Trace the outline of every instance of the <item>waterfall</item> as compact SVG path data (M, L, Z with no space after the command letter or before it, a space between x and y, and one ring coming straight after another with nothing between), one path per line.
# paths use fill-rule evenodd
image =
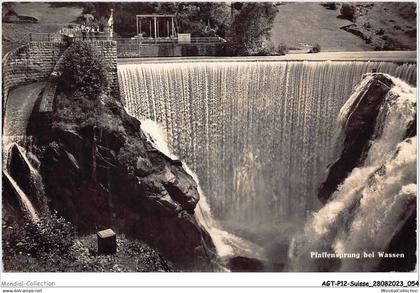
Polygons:
M3 170L4 175L13 187L13 188L16 192L17 197L23 211L28 214L31 220L35 222L39 221L39 217L34 207L28 197L25 193L18 185L15 181L7 172L7 171Z
M362 257L364 252L385 252L393 236L400 231L402 226L416 208L416 137L404 139L408 126L416 116L416 90L400 80L390 77L395 84L388 93L380 109L372 142L363 165L353 169L353 170L333 195L331 200L310 218L306 224L303 233L295 237L291 246L289 256L293 261L291 269L298 271L315 271L326 270L328 265L330 270L353 271L369 271L376 270L381 259L377 256L373 258ZM356 99L350 98L342 108L338 120L343 128L347 119L351 114L352 104L357 103ZM315 252L322 252L334 254L339 260L322 258L312 257ZM360 90L373 77L366 77L355 92Z
M225 259L236 254L263 257L261 249L258 246L232 234L220 229L213 217L205 195L201 189L199 181L196 174L191 170L185 162L183 162L183 168L197 183L200 199L195 210L195 216L199 224L203 226L210 234L215 245L218 256ZM148 140L157 149L173 160L178 159L179 158L170 152L167 143L167 137L164 130L154 121L149 119L141 121L141 128Z
M315 194L335 153L334 147L337 128L336 116L363 75L374 70L399 77L413 84L416 79L416 65L385 62L304 62L297 61L279 62L221 62L199 62L144 64L118 64L118 74L123 101L128 112L140 120L149 119L156 121L168 134L168 143L170 151L187 163L196 174L216 218L231 226L256 230L263 225L277 225L281 222L293 220L304 222L309 212L321 208Z

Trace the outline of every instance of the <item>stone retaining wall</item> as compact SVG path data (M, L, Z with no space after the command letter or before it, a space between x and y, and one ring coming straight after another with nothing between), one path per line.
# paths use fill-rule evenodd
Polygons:
M48 78L58 60L66 48L65 43L43 42L31 42L16 49L6 54L3 59L2 79L3 85L2 91L3 95L3 107L5 107L10 89L23 84L44 80Z
M67 44L63 42L31 42L5 54L3 58L2 80L3 84L2 92L3 94L3 113L5 108L9 91L15 87L24 84L48 79L59 61L60 58L67 48ZM115 41L93 41L94 45L102 52L107 63L107 70L109 74L110 84L111 90L113 94L118 95L119 91L117 75L117 47Z

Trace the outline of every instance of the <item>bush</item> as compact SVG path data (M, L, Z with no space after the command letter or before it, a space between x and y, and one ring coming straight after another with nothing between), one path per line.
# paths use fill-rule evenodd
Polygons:
M105 62L102 55L92 44L86 42L78 41L72 44L65 52L63 56L61 68L62 73L59 84L64 91L71 95L81 95L91 100L96 100L100 94L108 88L108 82Z
M263 43L262 47L254 49L254 50L247 53L247 55L258 56L273 56L286 55L288 52L288 46L282 43L277 46L277 47L270 41L267 42L263 42Z
M263 44L270 41L271 31L278 9L272 2L243 2L245 3L235 2L232 8L232 14L233 20L228 33L228 45L229 54L242 56L251 55L270 55L274 50Z
M3 257L4 269L8 271L63 271L67 265L72 262L68 253L73 245L75 232L73 226L62 218L53 213L52 215L41 216L38 222L34 222L29 219L26 219L23 227L15 224L3 229Z
M42 257L66 254L68 250L73 244L74 230L73 226L62 218L53 213L51 216L41 216L38 222L34 222L30 219L26 219L23 229L16 225L12 226L7 229L7 240L4 245L5 255L25 254L35 257Z
M286 55L288 53L289 49L287 45L282 43L277 46L277 51L278 55Z
M340 11L341 15L345 18L353 22L354 22L357 16L357 8L354 4L348 3L343 3L341 8Z
M141 241L128 239L123 235L117 237L117 253L112 255L97 255L96 235L92 234L82 237L76 237L71 224L53 214L51 217L43 216L38 223L34 223L27 219L23 227L16 224L3 228L3 262L5 271L30 272L80 272L84 271L93 272L118 272L123 271L127 272L140 271L174 271L173 265L162 258L159 253Z
M321 50L321 48L319 44L317 44L313 46L309 51L309 53L319 53Z
M338 8L338 3L334 2L329 2L325 4L325 7L328 9L333 10L337 10Z

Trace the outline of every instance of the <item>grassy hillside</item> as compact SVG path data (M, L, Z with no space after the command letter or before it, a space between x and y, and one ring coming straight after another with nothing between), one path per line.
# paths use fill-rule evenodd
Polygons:
M356 3L358 16L354 23L340 16L340 7L336 10L327 9L319 3L288 3L279 6L279 11L272 30L272 39L276 44L284 43L290 47L307 50L312 45L319 43L323 51L372 50L376 49L415 50L416 46L416 34L415 3ZM386 47L386 43L400 43L399 47ZM340 29L346 26L351 26L353 33ZM363 38L370 38L370 42L366 42Z
M287 3L289 4L279 6L279 10L272 31L272 39L276 44L280 43L284 43L290 47L302 49L307 49L312 45L319 43L323 52L324 51L369 50L370 48L363 40L354 35L340 29L340 27L352 24L348 20L337 18L339 14L339 10L329 10L325 8L318 3Z
M315 44L320 44L322 51L349 51L382 49L389 50L416 50L416 17L415 12L416 4L407 2L391 3L356 3L358 10L358 16L354 23L340 16L340 7L336 10L330 10L315 2L305 3L285 3L279 6L279 11L272 30L272 40L276 45L282 43L290 47L306 51ZM72 22L82 13L82 9L68 5L52 7L50 3L34 2L22 3L14 3L14 10L20 15L32 16L38 19L38 23L2 23L2 35L3 55L12 48L17 47L24 36L30 32L37 32L52 33ZM347 26L349 31L341 29Z
M18 15L32 16L38 19L38 23L2 23L2 55L3 55L12 49L20 45L21 40L30 32L48 33L52 33L57 31L68 24L74 21L81 14L82 10L81 8L73 7L64 7L54 8L50 6L50 3L34 2L29 3L17 2L12 6ZM4 9L4 2L3 4L3 11Z

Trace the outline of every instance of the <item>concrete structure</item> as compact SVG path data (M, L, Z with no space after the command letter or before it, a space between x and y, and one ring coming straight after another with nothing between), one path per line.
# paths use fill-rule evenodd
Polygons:
M140 38L144 38L153 39L157 44L160 39L173 39L176 37L175 22L174 24L175 15L160 15L150 14L148 15L136 15L137 34Z
M117 247L116 240L116 236L115 232L111 229L107 229L105 230L100 231L97 233L98 249L98 253L101 254L111 254L116 253Z

